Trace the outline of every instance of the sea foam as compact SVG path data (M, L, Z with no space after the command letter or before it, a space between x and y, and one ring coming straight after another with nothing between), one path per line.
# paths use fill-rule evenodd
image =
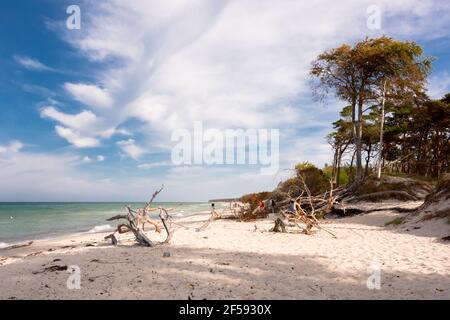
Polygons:
M87 232L90 233L99 233L103 232L114 231L115 229L115 228L108 224L109 225L102 225L96 226Z

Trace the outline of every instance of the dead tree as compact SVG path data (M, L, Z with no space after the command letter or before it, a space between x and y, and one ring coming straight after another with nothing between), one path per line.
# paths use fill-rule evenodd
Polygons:
M289 212L285 209L281 209L280 216L275 220L275 224L271 231L276 232L287 232L285 221L301 229L306 234L311 234L313 228L323 230L336 238L336 236L331 232L320 226L318 218L322 218L333 209L334 205L338 202L339 196L336 192L337 189L333 189L333 181L330 181L330 191L325 192L324 196L313 196L310 191L302 176L299 177L303 185L303 191L297 198L293 199L289 197L285 202L285 206L292 201L294 201L294 212ZM305 227L300 226L304 223Z
M111 239L113 245L117 245L118 241L116 236L116 232L120 234L126 233L131 231L134 235L137 242L141 245L149 247L155 246L155 243L144 233L144 223L151 223L155 228L155 232L160 232L161 229L158 223L154 220L149 218L147 214L153 201L158 194L163 190L164 186L163 185L160 189L154 192L149 202L147 202L145 206L137 211L133 210L129 205L126 206L127 214L121 215L117 215L106 220L108 221L121 220L125 220L125 222L118 225L115 232L105 237L105 239ZM162 243L169 243L172 234L168 225L169 214L167 210L159 206L158 210L160 211L159 216L167 233L167 239ZM139 227L142 223L142 228Z

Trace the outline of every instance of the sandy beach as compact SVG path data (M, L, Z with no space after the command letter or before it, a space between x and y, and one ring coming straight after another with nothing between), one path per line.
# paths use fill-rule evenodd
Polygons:
M440 239L448 235L449 227L441 219L420 224L385 227L385 223L403 215L389 210L362 215L325 221L322 225L337 235L337 239L333 239L327 232L316 230L313 235L295 234L283 234L268 232L274 223L269 219L246 223L229 220L214 221L205 231L196 232L195 227L200 226L209 216L205 213L178 220L171 244L148 248L138 246L131 240L123 239L116 248L103 239L105 233L70 235L51 240L36 241L29 247L0 251L0 276L2 280L0 299L385 299L450 299L450 245ZM66 283L70 275L64 268L73 265L80 267L81 283L80 289L69 290ZM381 289L369 289L366 283L374 267L380 270ZM397 203L366 204L378 208L393 206ZM411 202L400 204L405 207L414 207L421 203ZM61 271L52 271L52 266L62 266ZM158 235L153 234L151 239L157 239Z

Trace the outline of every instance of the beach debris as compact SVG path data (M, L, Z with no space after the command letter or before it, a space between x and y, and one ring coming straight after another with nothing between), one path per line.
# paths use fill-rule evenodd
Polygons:
M39 252L34 252L26 255L26 257L36 256L42 254L42 251L37 251Z
M0 266L1 266L9 259L7 257L0 256Z
M31 273L33 274L37 274L49 272L63 271L67 271L68 270L68 266L66 265L51 265L53 266L46 267L41 271L36 271Z
M61 271L65 271L69 268L68 267L67 265L55 265L47 267L44 270L44 272L50 272Z
M167 258L171 256L170 252L164 252L163 254L163 258Z
M277 218L275 221L275 224L274 227L269 231L276 232L286 233L286 226L284 222L283 222L281 218Z
M221 219L230 219L235 220L233 219L238 219L238 214L237 216L236 211L227 207L223 209L221 213L219 213L216 211L214 203L212 203L211 206L211 213L210 217L203 225L198 228L196 228L196 232L199 232L205 230L213 221Z
M168 225L169 215L169 210L162 207L159 207L155 209L151 208L151 204L158 194L164 189L164 184L160 189L154 192L151 198L142 209L135 210L129 205L126 206L127 214L117 215L111 218L107 219L107 221L120 220L126 220L126 222L119 224L115 232L105 237L105 239L111 239L112 245L118 245L118 240L116 234L121 234L131 232L134 234L136 242L143 246L150 247L154 247L155 243L149 238L145 232L145 224L147 223L154 226L156 232L161 233L161 226L155 220L148 218L148 213L151 211L159 210L159 217L167 234L166 240L159 244L166 244L170 242L172 234Z
M33 243L33 241L28 241L30 242L13 245L2 249L6 250L9 250L21 248L31 246Z
M330 180L330 191L328 191L321 197L312 195L303 177L300 175L298 176L303 185L304 190L296 199L289 198L283 207L281 207L274 221L274 227L269 231L274 232L288 233L287 226L292 225L299 228L304 233L309 235L312 234L312 229L315 228L322 230L330 234L333 238L337 238L335 234L324 228L319 224L319 221L317 217L322 218L332 210L339 197L336 193L336 189L333 189L333 184ZM302 223L304 227L300 225Z

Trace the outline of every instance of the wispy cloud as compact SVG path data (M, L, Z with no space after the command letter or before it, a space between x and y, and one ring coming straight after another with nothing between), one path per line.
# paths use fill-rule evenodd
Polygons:
M48 66L44 64L38 60L30 57L18 55L14 55L13 57L15 61L28 70L37 71L56 72L57 70Z
M62 153L23 152L14 148L18 152L8 153L0 153L0 182L0 201L110 201L114 199L115 201L144 200L148 195L160 182L152 182L149 178L143 179L137 178L132 180L125 177L118 182L108 176L86 173L83 169L83 158L75 154ZM122 187L127 184L127 188Z
M429 78L428 87L428 92L430 97L434 99L440 99L446 94L450 92L450 73L446 71L441 71L443 72L438 72L434 74Z
M94 158L92 158L88 156L85 156L81 159L82 163L88 164L94 162L102 162L106 160L106 157L102 155L98 155Z
M0 145L0 153L3 154L17 153L18 152L24 147L24 144L21 142L17 140L14 140L10 142L6 145Z
M74 146L78 148L91 148L99 146L100 144L99 140L91 137L82 136L80 133L72 129L60 126L55 126L55 129L58 135L65 139Z
M169 167L174 165L171 162L167 161L162 161L160 162L147 163L139 164L137 167L137 168L145 170L147 170L160 167Z
M108 108L112 106L113 100L107 91L98 87L94 85L83 84L65 83L64 87L72 96L76 100L82 103L92 107L104 108Z
M62 112L53 106L46 106L41 109L40 113L41 117L51 119L61 124L54 127L58 135L65 139L75 147L82 148L96 147L100 145L100 140L110 138L114 135L120 135L129 136L130 134L126 129L114 127L111 127L111 123L103 118L98 117L95 113L89 110L84 110L76 114L70 114Z
M138 161L140 157L146 153L145 149L137 145L135 140L133 139L130 139L126 140L118 141L117 144L125 154L132 158Z

